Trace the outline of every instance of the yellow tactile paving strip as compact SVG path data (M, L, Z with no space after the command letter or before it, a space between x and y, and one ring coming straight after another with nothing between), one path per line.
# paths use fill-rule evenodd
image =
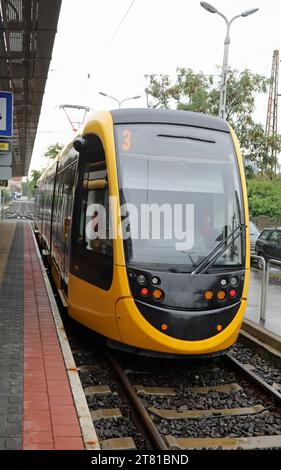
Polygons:
M0 286L1 286L9 254L10 250L14 237L14 235L16 227L16 222L8 222L0 221Z

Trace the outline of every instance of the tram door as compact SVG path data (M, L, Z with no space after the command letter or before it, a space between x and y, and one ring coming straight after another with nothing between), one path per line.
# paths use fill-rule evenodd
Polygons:
M69 270L70 248L71 227L72 219L72 215L74 198L75 184L75 180L77 165L75 162L65 169L64 174L64 196L63 198L64 202L62 210L63 230L63 241L62 266L62 270L63 286L65 289L68 284Z
M58 288L63 288L67 294L67 289L69 273L69 263L70 241L72 217L73 203L74 197L75 179L77 164L77 156L73 150L73 159L68 152L59 162L58 171L56 179L53 210L51 251L52 255L52 274Z
M71 249L71 273L95 286L104 290L108 290L111 286L113 274L113 241L110 235L109 198L109 191L106 159L103 145L98 136L92 134L84 138L87 140L87 150L81 151L79 158L79 176L77 193L75 201L74 213L78 215L73 222Z
M70 268L68 298L68 310L70 315L80 322L100 333L117 340L121 340L115 315L115 306L116 300L115 293L116 285L113 280L113 238L110 232L109 181L105 151L101 139L93 133L84 136L86 144L79 153L79 172L75 196L71 237Z

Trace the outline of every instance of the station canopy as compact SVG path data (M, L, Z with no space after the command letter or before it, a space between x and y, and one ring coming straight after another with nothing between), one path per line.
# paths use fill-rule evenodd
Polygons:
M12 176L27 176L35 139L48 72L54 43L61 4L61 0L0 0L0 90L14 92L14 124Z

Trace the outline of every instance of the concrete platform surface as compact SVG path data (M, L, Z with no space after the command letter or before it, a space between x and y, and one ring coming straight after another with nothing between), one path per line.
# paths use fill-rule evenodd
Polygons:
M0 395L0 449L45 449L85 449L82 434L67 373L48 294L29 222L16 221L0 222Z
M265 319L264 323L260 323L260 311L261 293L262 271L254 268L251 270L249 291L248 300L248 306L245 314L245 318L261 326L267 330L277 335L281 336L281 270L273 268L270 269L270 275L267 293L267 297Z

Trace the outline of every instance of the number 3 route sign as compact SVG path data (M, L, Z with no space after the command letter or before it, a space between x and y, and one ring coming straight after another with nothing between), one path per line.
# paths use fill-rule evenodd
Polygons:
M0 91L0 137L12 137L13 131L13 93L4 91Z

